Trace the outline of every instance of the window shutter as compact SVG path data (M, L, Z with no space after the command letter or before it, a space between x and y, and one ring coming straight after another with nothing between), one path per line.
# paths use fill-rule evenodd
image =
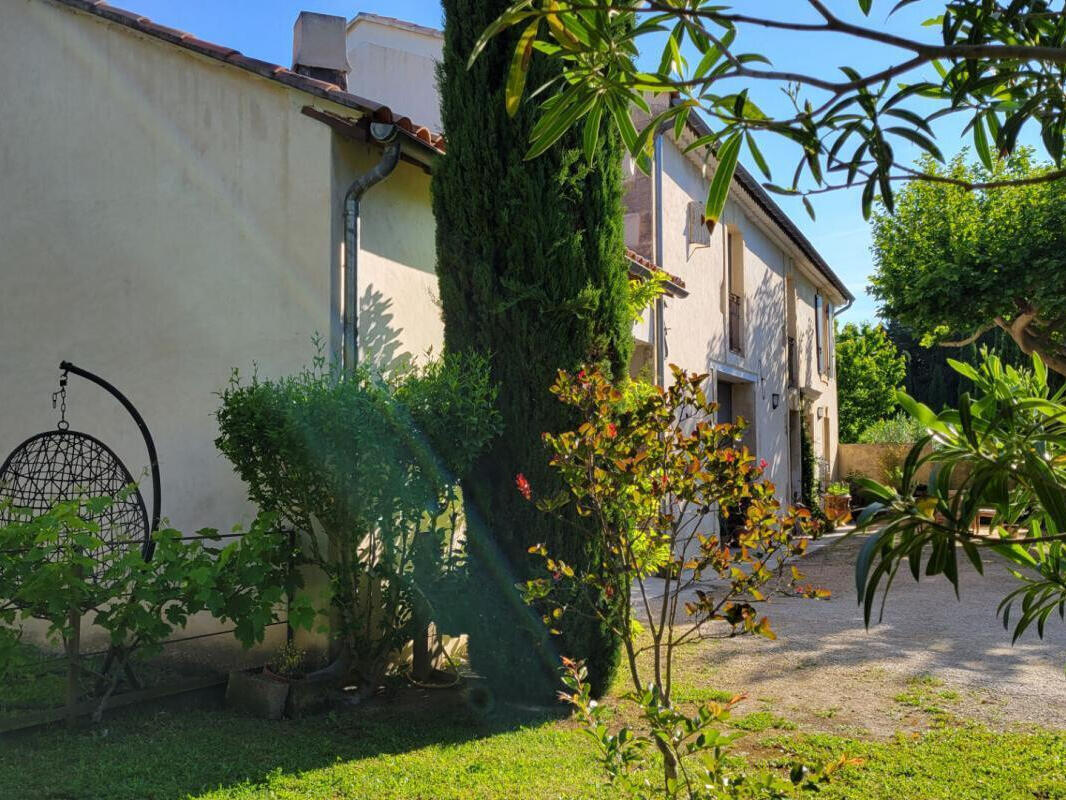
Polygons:
M824 373L824 344L822 340L822 307L823 301L820 295L816 293L814 309L816 346L816 356L817 370L819 374Z
M831 303L826 303L825 308L825 325L826 359L825 372L832 377L837 373L837 326L835 322L835 318L836 310Z

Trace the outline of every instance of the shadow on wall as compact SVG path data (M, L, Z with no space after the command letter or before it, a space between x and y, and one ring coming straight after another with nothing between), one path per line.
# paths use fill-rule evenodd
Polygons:
M360 356L365 364L381 374L387 374L410 363L413 359L412 353L401 350L401 335L404 329L392 327L395 316L392 311L393 299L385 297L381 291L370 285L366 289L359 301L358 329Z
M785 309L784 282L779 273L767 268L757 285L745 291L742 322L742 354L731 353L727 334L729 322L727 314L723 312L706 343L705 371L716 373L721 363L730 363L760 377L754 384L737 380L738 393L734 399L737 414L745 417L751 426L744 441L757 457L767 459L772 465L787 458L787 439L783 438L787 412L783 402L787 392L787 370L784 307ZM760 411L765 412L773 421L767 429L756 433ZM775 392L783 398L777 409L770 409L770 398ZM760 448L755 447L756 437L760 443Z

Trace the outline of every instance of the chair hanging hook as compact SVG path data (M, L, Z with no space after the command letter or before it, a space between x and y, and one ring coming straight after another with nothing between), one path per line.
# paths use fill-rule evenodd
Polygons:
M69 429L69 423L66 419L66 399L67 393L66 389L68 381L68 371L64 369L61 374L59 382L59 389L52 394L52 406L55 410L58 404L60 411L60 419L57 425L59 430L64 431Z

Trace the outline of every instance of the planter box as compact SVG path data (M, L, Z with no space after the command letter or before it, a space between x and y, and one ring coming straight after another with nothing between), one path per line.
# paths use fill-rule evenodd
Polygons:
M230 708L262 719L279 720L284 716L290 692L290 684L267 677L261 673L231 672L226 692L226 705Z
M287 680L265 672L230 672L226 693L226 707L261 719L278 720L284 717L295 718L325 710L331 703L337 683L332 678Z

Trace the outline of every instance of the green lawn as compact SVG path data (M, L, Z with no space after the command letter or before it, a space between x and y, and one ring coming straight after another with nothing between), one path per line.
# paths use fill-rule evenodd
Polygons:
M972 726L939 727L917 738L900 736L888 742L865 742L818 735L772 739L765 744L776 745L789 755L807 763L824 763L831 757L844 753L864 760L861 766L846 768L839 779L827 785L817 796L826 800L857 800L861 798L894 800L1066 800L1066 734L1045 732L1000 734Z
M582 735L565 725L529 715L512 723L480 721L456 707L428 715L356 709L304 720L272 723L243 718L226 712L200 711L130 715L106 721L101 731L68 732L59 728L0 743L0 797L4 800L90 800L159 800L180 798L302 800L306 798L426 798L607 797L588 790L599 776Z
M484 722L453 703L426 713L405 702L402 710L358 708L296 722L268 723L242 718L226 712L143 713L111 719L100 730L69 733L59 728L0 744L0 797L4 800L185 800L337 800L341 798L414 799L608 798L587 742L569 723L526 714L520 720ZM1000 734L969 726L937 728L918 738L876 743L794 732L775 718L765 727L763 718L751 715L746 738L773 765L786 766L795 759L821 764L842 754L863 759L861 766L848 767L817 797L837 799L932 800L1066 800L1066 734L1042 732Z

